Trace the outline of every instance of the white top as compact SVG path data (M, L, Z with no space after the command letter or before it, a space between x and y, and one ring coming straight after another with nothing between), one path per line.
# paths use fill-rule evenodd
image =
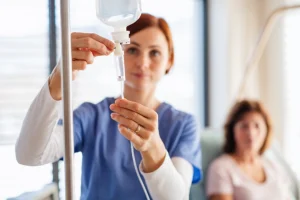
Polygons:
M17 160L20 164L34 166L41 165L54 162L63 157L64 148L63 137L63 131L61 127L56 125L60 115L59 112L61 106L59 101L55 101L51 96L49 90L48 81L43 87L31 105L24 120L20 135L15 146L16 156ZM175 157L171 159L167 153L167 155L162 165L156 171L149 173L145 173L141 172L144 177L149 190L153 199L162 200L189 200L189 192L192 180L193 173L193 169L191 164L183 158Z
M242 171L234 160L228 155L224 154L212 162L208 170L206 190L207 197L216 194L229 194L233 195L233 200L288 200L292 199L288 192L288 186L290 183L282 170L281 170L274 164L262 157L263 166L266 174L266 181L263 183L259 183L255 181L248 176Z

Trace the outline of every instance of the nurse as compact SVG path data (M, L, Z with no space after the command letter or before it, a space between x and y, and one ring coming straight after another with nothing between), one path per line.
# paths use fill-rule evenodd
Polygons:
M190 114L178 110L166 103L158 100L155 95L158 83L172 68L174 60L174 48L170 28L165 20L148 14L142 14L138 21L126 28L130 31L130 44L124 46L124 58L126 74L126 79L124 87L124 99L108 97L96 104L84 103L74 110L74 152L82 152L81 200L92 199L145 199L145 195L136 175L132 160L130 149L130 141L135 146L135 154L143 180L152 199L166 199L177 200L188 199L191 183L200 181L200 143L195 118ZM16 145L16 158L20 164L33 166L51 163L62 158L64 153L64 139L62 126L63 122L59 118L58 106L61 100L61 75L60 66L58 63L48 80L32 103L24 120L20 135ZM96 34L84 33L72 33L71 39L72 53L72 65L73 79L75 79L77 72L86 68L88 64L92 64L95 57L108 55L114 51L114 43Z

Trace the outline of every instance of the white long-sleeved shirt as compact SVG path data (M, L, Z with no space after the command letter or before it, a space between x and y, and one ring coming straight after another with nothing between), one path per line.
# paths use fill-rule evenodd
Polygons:
M20 135L17 141L15 149L17 161L21 164L33 166L41 165L54 162L63 157L64 149L64 139L62 127L57 125L59 117L60 101L55 101L50 95L48 83L46 83L41 90L31 105L24 120ZM189 192L192 180L193 172L193 166L187 161L180 157L175 157L171 158L167 152L164 162L156 171L149 173L144 173L140 164L140 170L145 179L148 188L153 199L164 200L189 200Z

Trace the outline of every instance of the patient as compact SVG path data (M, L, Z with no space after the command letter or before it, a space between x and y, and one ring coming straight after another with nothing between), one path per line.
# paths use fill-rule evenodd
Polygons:
M209 200L280 200L290 199L288 196L288 182L287 177L278 165L262 156L270 144L272 136L272 129L269 116L261 103L257 101L243 100L235 104L229 114L226 123L224 127L225 131L225 137L224 154L213 161L208 170L206 189L207 196Z

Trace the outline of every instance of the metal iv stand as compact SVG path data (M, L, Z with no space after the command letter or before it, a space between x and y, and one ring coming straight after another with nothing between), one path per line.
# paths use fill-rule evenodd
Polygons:
M73 164L74 150L73 127L73 120L72 97L72 84L71 86L72 78L72 74L71 45L70 28L69 11L70 7L69 0L60 0L61 28L61 34L62 60L61 64L62 72L61 80L62 86L63 111L64 140L64 151L65 173L65 200L73 200L74 198Z

